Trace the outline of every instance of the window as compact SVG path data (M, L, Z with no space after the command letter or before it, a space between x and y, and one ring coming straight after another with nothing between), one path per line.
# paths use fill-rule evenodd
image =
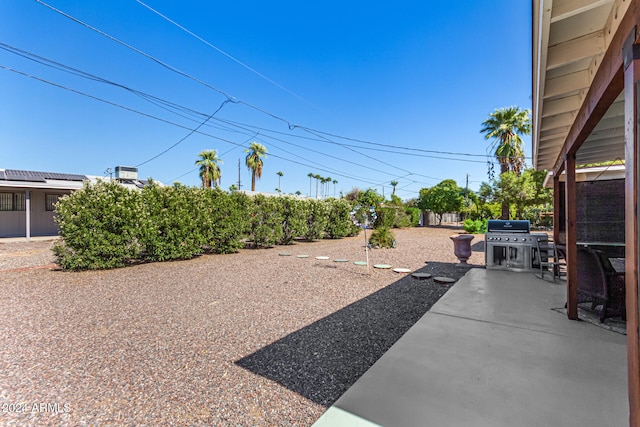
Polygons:
M0 193L0 211L24 211L26 203L26 195L23 193Z
M48 211L54 211L55 209L55 204L58 202L59 198L63 195L57 194L45 194L45 210Z

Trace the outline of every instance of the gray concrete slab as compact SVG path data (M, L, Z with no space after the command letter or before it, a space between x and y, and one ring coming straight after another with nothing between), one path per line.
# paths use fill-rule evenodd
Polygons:
M413 327L372 366L316 423L316 427L348 425L356 421L385 426L609 426L628 425L628 408L626 374L626 336L583 322L569 321L566 316L550 309L564 306L564 286L545 282L530 274L473 269L463 278Z

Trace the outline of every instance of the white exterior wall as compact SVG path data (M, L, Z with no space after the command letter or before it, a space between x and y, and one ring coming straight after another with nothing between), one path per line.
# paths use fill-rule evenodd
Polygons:
M29 189L30 197L31 236L52 236L58 234L58 229L54 219L54 211L46 211L45 198L45 194L57 194L62 195L71 193L69 190L54 189L50 190L36 189ZM26 237L26 211L0 211L0 238L7 237ZM25 194L27 190L21 188L1 187L0 192L20 193Z

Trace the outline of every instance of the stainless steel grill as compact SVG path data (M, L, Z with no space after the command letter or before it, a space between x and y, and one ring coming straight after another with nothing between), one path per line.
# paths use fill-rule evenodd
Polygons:
M485 241L485 264L487 269L498 269L514 271L533 271L539 268L536 248L538 239L545 242L549 239L546 233L530 233L530 221L518 220L509 221L507 220L489 220Z

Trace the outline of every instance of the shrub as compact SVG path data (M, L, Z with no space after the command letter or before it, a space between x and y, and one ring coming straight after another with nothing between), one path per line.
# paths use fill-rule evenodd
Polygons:
M197 189L176 184L172 187L161 187L157 185L151 185L144 188L140 193L144 206L144 217L142 226L140 242L144 250L144 260L157 261L188 259L203 252L204 239L198 221L198 199L199 193Z
M276 197L269 197L259 194L251 197L250 208L249 235L249 239L252 243L254 247L265 247L273 245L281 240L283 232L282 225L283 221L282 208Z
M61 267L68 270L105 269L124 266L128 262L139 257L141 249L139 239L141 203L137 194L118 184L101 182L92 186L86 184L82 189L60 199L56 206L56 219L62 239L56 242L52 249Z
M358 233L358 228L353 223L350 213L353 207L351 203L344 199L328 199L327 202L329 210L328 221L327 221L325 230L328 237L335 239L354 235Z
M405 211L409 216L410 218L410 226L415 227L419 226L420 222L421 215L421 211L419 208L415 207L407 207Z
M376 211L377 217L374 222L374 228L389 228L393 227L395 221L397 208L393 207L379 207Z
M307 219L307 231L304 237L308 240L317 240L323 238L324 231L327 227L329 209L328 204L321 200L307 200L305 202L307 206L307 210L308 214Z
M307 205L303 200L291 197L278 197L277 200L280 205L280 210L282 214L282 233L279 244L289 244L297 237L303 236L307 234L307 218L308 214Z
M392 248L396 247L396 243L395 236L389 228L385 227L381 227L373 231L368 243L375 247L386 248Z
M201 189L199 199L200 205L196 208L199 214L198 221L205 247L212 252L221 254L237 252L244 245L243 240L249 230L249 213L250 199L246 194L236 192L229 194L219 189Z
M477 234L486 233L488 221L486 219L480 220L476 220L466 219L463 223L463 227L466 232L473 234Z

